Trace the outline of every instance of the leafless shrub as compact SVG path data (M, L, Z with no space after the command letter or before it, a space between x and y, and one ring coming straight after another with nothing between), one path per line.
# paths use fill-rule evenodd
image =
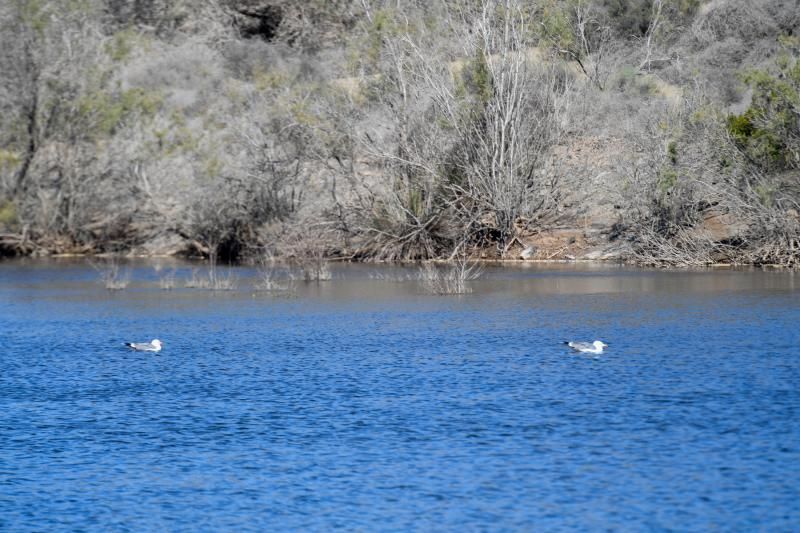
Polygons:
M259 270L259 276L255 286L256 290L272 292L273 291L288 291L293 290L294 285L292 280L283 279L277 276L275 272L271 270Z
M621 197L617 201L625 206L621 220L622 232L631 244L634 261L654 265L693 266L722 262L731 263L797 265L800 254L800 191L790 173L766 175L754 164L731 139L724 117L709 106L703 94L695 92L678 108L665 108L653 116L653 121L637 130L630 141L641 157L629 169L618 191Z
M228 271L227 274L220 274L217 268L214 267L209 270L209 286L210 290L223 291L235 290L237 286L237 281L236 277L232 271Z
M199 274L198 270L193 268L191 271L190 277L184 281L184 287L189 288L205 288L205 281Z
M656 115L641 128L635 129L630 141L641 156L635 164L628 166L622 185L617 191L626 207L623 217L627 235L632 242L634 259L644 264L691 265L711 263L714 251L713 242L699 229L704 219L704 211L708 204L707 189L695 170L706 158L704 154L692 152L692 147L679 141L691 113L686 109L673 110L661 107ZM698 160L687 161L690 154Z
M279 199L274 203L270 186L257 180L241 178L227 180L203 191L202 197L198 199L188 228L191 236L201 243L206 251L211 263L215 263L218 258L228 261L238 261L247 251L248 247L259 243L258 237L260 225L286 214L278 204L283 205Z
M740 190L737 214L747 224L742 233L742 240L748 245L741 247L740 262L759 265L764 264L778 265L797 268L800 264L800 188L798 188L796 175L790 172L784 175L772 176L764 176L754 169L751 177Z
M379 271L369 272L369 279L378 281L401 282L415 281L420 279L418 274L412 274L408 272L398 273L394 272L390 273Z
M0 1L0 218L6 219L0 249L23 253L116 251L149 246L174 253L188 250L220 262L239 261L269 245L297 262L296 279L320 280L331 277L325 258L413 260L447 257L469 243L504 256L534 231L584 213L585 199L604 186L596 213L620 213L619 226L642 262L697 264L718 261L797 264L798 230L796 161L786 168L755 168L726 137L723 116L708 119L710 105L678 105L701 82L690 77L695 70L715 88L716 103L748 106L751 98L732 74L737 67L757 65L775 52L775 39L796 41L797 6L784 0L638 1L634 2L486 0L431 2L337 0L333 2L259 2L278 14L272 42L239 38L265 36L256 16L254 30L235 35L230 2L107 1L69 2ZM211 267L187 282L210 289L234 284ZM319 224L325 230L308 237L316 250L308 255L284 244ZM281 286L283 273L277 267L261 276L264 287ZM774 116L750 112L753 126L764 129ZM268 233L273 226L291 227L280 243ZM609 73L618 71L621 93L609 89ZM778 111L793 125L796 107ZM549 29L543 31L545 12L557 15ZM582 93L584 108L568 113ZM169 276L158 282L165 289L176 283ZM618 209L605 203L612 188ZM781 143L788 138L785 128L774 135ZM787 70L775 83L791 82ZM796 61L797 42L788 50Z
M750 2L746 0L732 0L728 1L714 0L702 8L691 29L693 37L702 44L708 44L734 36L750 42L758 38L779 33L774 20L762 6L762 2Z
M609 61L615 46L612 29L608 24L599 5L593 1L578 0L565 6L569 28L565 28L559 24L551 25L545 22L539 24L543 39L541 45L547 45L552 51L577 65L580 70L597 89L604 90L611 71ZM537 13L537 18L546 19L543 13ZM550 11L544 6L539 6L539 10L544 7L545 12Z
M355 249L354 256L358 258L393 260L421 259L440 256L453 247L459 236L452 222L453 213L437 167L449 149L452 135L436 135L442 130L430 108L431 100L428 87L418 76L423 59L418 53L419 41L413 42L402 33L387 36L381 47L379 63L370 67L379 69L379 74L360 80L367 100L361 104L350 97L345 99L345 107L332 101L329 110L338 123L345 126L342 147L334 156L340 165L330 167L335 178L333 196L336 205L331 214L340 230ZM341 117L342 108L350 108L349 116ZM420 34L419 38L429 43L428 36ZM449 76L445 64L441 75ZM368 105L366 114L363 103Z
M464 256L460 256L454 262L444 265L438 265L433 262L426 262L421 265L418 274L420 280L425 291L431 294L444 295L454 295L471 293L472 289L467 283L480 277L483 269L479 264L470 261Z
M198 269L192 269L191 277L185 281L184 287L189 288L195 288L216 291L224 291L235 290L237 286L237 278L231 270L226 274L221 274L218 269L215 263L210 263L204 275L199 274Z
M127 288L130 282L131 274L129 268L122 269L118 261L114 257L99 265L91 264L99 274L104 287L108 290L115 291L123 290Z
M159 277L159 287L163 290L171 290L175 288L176 284L176 273L174 269L164 275Z
M668 237L661 233L655 228L640 228L637 236L636 257L637 262L643 265L656 266L674 266L679 267L704 266L715 263L714 255L719 251L719 246L707 232L694 231L690 228L676 227Z
M354 207L339 203L344 227L367 238L360 243L363 256L387 259L422 259L447 256L466 242L497 245L498 253L504 256L522 226L534 222L553 205L553 180L545 172L545 153L557 142L562 130L567 78L529 53L534 44L527 11L518 0L486 1L475 4L460 4L446 17L449 23L433 30L398 19L398 31L384 39L378 68L381 75L368 83L373 113L381 125L354 131L356 146L366 154L364 158L384 179L371 181L367 173L357 167L348 182L356 189ZM441 35L454 40L461 46L455 61L453 48Z
M294 291L295 287L294 281L291 277L291 274L284 269L278 267L273 257L269 256L261 256L257 270L257 280L255 284L256 290L271 292L279 292Z
M185 2L166 0L138 0L131 2L110 0L102 3L111 23L116 26L127 28L133 26L166 38L172 37L180 30L187 32L191 30L196 31L202 29L202 34L209 35L219 38L226 33L224 26L227 18L218 2Z
M288 278L293 281L328 281L332 279L332 275L328 261L328 248L330 240L328 230L319 226L310 220L306 220L307 226L290 231L282 237L279 249L282 257L286 258L289 266L287 273Z
M643 39L643 46L645 56L638 69L642 71L650 72L653 60L653 56L656 46L656 38L659 32L659 28L663 22L663 0L653 0L651 10L649 23Z
M282 71L285 67L286 57L291 53L288 49L270 44L258 39L249 39L247 40L232 40L225 43L222 52L226 60L226 67L236 76L243 79L250 78L260 73Z
M298 258L299 278L305 281L328 281L332 279L332 274L327 261L321 252L315 252Z

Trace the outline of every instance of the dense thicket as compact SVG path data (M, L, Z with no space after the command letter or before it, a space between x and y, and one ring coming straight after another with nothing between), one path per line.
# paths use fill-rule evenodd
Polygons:
M113 252L200 254L230 260L261 254L369 259L418 259L473 254L508 258L553 229L568 235L565 245L539 251L541 258L592 245L641 262L680 265L726 262L798 264L800 249L800 12L797 2L732 0L334 0L7 0L0 9L0 253Z

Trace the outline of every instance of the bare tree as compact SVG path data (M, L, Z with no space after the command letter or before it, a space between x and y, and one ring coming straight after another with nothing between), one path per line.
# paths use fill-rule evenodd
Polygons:
M452 215L449 196L444 186L441 163L450 149L452 135L446 134L435 116L429 87L420 76L427 58L419 54L419 46L437 48L439 43L435 36L412 24L409 18L388 19L386 12L372 14L367 4L367 21L381 27L381 32L370 30L379 40L377 65L365 65L363 71L379 71L362 79L361 88L369 100L365 102L346 102L351 114L342 121L337 110L337 124L347 124L345 145L350 147L349 153L336 153L337 168L329 167L334 176L340 176L334 183L347 186L348 190L335 189L337 226L359 237L357 256L387 259L425 259L447 253L457 239L449 220ZM436 65L447 65L443 58L436 57Z
M652 65L655 41L663 21L662 13L663 9L663 0L653 0L651 9L650 22L644 37L644 50L645 56L639 68L642 71L650 72Z
M499 254L504 255L526 223L533 223L549 206L551 181L544 174L544 155L560 136L565 87L550 66L535 64L529 17L523 5L516 0L488 1L477 3L456 3L444 18L445 24L434 29L409 25L402 17L383 40L379 76L368 83L376 92L375 114L391 127L368 126L355 134L368 160L388 181L364 188L371 203L372 221L361 221L380 246L382 256L417 258L448 256L466 243L497 243Z
M474 38L467 41L472 62L472 74L477 95L472 101L472 108L465 118L462 101L452 91L439 89L435 93L435 104L438 111L459 135L459 156L453 163L463 180L450 183L461 199L460 203L472 226L481 226L494 233L502 256L518 235L517 224L522 217L533 219L547 207L548 195L542 189L547 182L542 175L544 155L559 138L562 126L561 117L564 89L552 70L547 65L534 65L529 52L532 46L528 17L523 5L515 0L501 2L483 2L477 12L461 11L470 15Z
M127 228L131 211L119 208L128 190L126 174L113 168L110 151L97 144L111 137L124 126L124 122L139 120L142 106L147 105L143 93L135 91L125 93L112 85L110 60L105 45L108 41L102 29L102 11L98 1L60 6L54 2L23 2L14 0L0 7L0 39L9 41L0 58L7 76L0 77L0 101L9 118L8 126L0 134L11 134L10 148L18 155L19 165L3 179L5 193L14 198L24 226L31 228L36 238L50 241L58 249L74 247L80 251L102 240L110 247L127 247Z

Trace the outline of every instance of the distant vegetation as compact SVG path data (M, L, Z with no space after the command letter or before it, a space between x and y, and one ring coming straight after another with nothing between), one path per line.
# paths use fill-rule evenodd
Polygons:
M102 252L199 255L217 263L265 257L292 258L308 266L308 278L324 278L323 259L408 260L465 257L517 257L523 248L547 258L599 249L608 256L656 265L699 265L720 262L798 266L800 249L800 13L795 3L778 0L464 0L308 0L6 0L0 8L0 255Z

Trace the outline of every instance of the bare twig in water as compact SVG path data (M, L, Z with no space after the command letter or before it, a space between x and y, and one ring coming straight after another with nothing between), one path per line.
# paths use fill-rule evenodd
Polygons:
M265 255L260 259L257 271L257 280L255 284L256 290L263 291L278 292L293 291L295 287L294 281L285 269L279 268L276 264L273 256Z
M424 263L419 269L419 277L426 292L433 294L443 295L466 294L472 292L472 288L468 286L468 282L481 276L483 268L477 263L469 260L463 256L459 256L453 263L443 266L439 266L431 262Z
M163 276L159 278L159 287L163 290L171 290L175 288L176 280L176 274L174 269L169 272Z
M185 288L196 288L217 291L222 291L235 290L237 286L237 280L233 273L229 271L227 274L220 274L216 266L216 262L210 261L209 267L205 276L199 275L197 269L193 269L191 276L185 283Z
M121 269L118 261L115 257L100 265L92 264L93 268L98 271L104 286L107 290L114 291L122 290L128 287L131 275L129 269Z
M420 277L407 272L401 273L390 273L375 271L377 272L370 272L368 275L370 280L375 280L393 282L402 282L415 281Z
M329 266L321 250L313 250L298 259L299 263L299 278L305 281L327 281L331 280L332 276Z

